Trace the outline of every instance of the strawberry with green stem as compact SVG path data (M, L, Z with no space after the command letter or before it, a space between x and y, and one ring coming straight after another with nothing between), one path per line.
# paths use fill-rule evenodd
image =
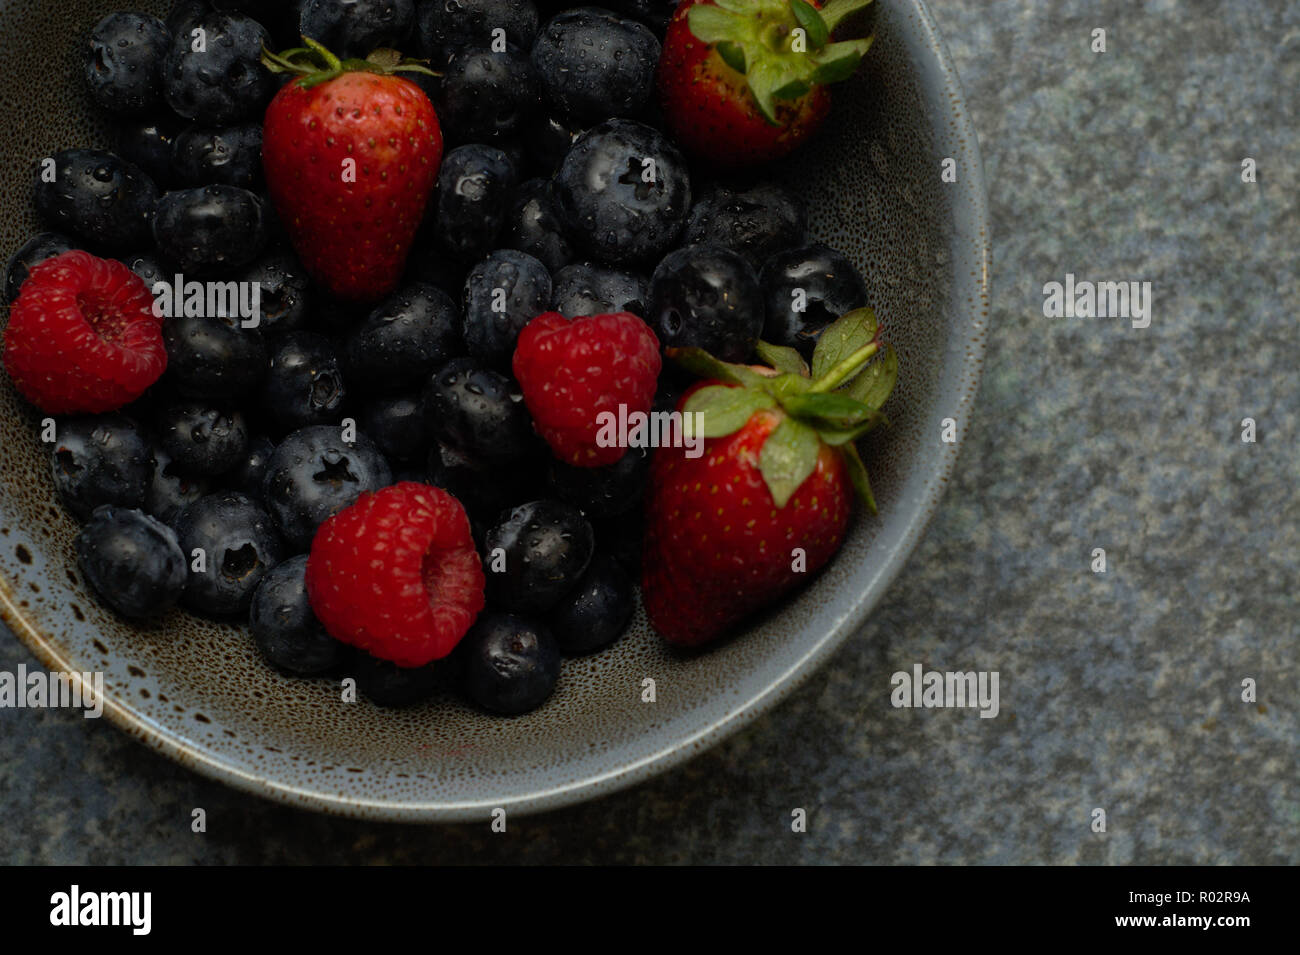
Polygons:
M873 514L877 508L855 440L886 421L880 410L897 380L897 358L891 346L881 344L871 309L848 312L825 330L815 350L811 370L795 349L759 343L758 354L771 368L724 363L698 349L668 349L670 358L711 380L687 393L679 405L689 428L698 420L703 452L693 458L688 447L660 448L654 456L647 500L642 585L644 603L652 626L670 643L695 647L721 636L746 617L773 602L821 569L840 546L850 517L852 490Z
M871 43L871 37L834 40L833 32L852 14L867 6L871 0L810 0L683 0L670 22L663 45L657 80L666 126L686 150L722 166L744 166L773 160L791 152L815 132L829 113L831 98L828 86L852 76Z
M400 72L433 72L393 50L378 49L365 59L340 59L315 40L304 37L305 46L277 54L264 50L263 61L269 70L296 76L273 99L266 112L263 136L263 159L269 194L306 270L332 294L347 301L369 302L381 298L396 288L438 174L443 147L440 127L432 104L421 88Z

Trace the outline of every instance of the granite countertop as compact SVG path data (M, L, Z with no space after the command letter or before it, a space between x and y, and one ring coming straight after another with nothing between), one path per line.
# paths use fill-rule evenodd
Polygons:
M992 212L995 292L987 366L969 435L945 500L904 572L858 637L776 711L689 764L638 787L587 805L513 822L509 839L480 825L424 829L338 820L264 803L182 770L114 729L70 711L0 710L0 861L15 863L605 862L610 863L1300 863L1300 787L1296 787L1300 550L1300 268L1300 6L1281 0L1201 4L1154 0L930 0L963 81L983 150ZM970 711L891 709L890 674L918 663L938 669L1000 671L1001 716L983 721ZM1069 273L1088 280L1151 281L1155 308L1147 329L1117 319L1044 318L1042 286ZM35 660L8 635L0 639L0 670ZM808 832L790 832L790 807L808 808ZM207 809L208 833L190 832L192 808ZM1107 53L1090 52L1091 30L1107 29ZM1258 182L1241 182L1242 158L1256 160ZM1107 573L1090 571L1093 548L1106 549ZM1258 701L1241 702L1242 679L1257 681ZM1241 441L1242 418L1256 419L1256 443ZM1106 809L1106 833L1092 832L1093 809Z

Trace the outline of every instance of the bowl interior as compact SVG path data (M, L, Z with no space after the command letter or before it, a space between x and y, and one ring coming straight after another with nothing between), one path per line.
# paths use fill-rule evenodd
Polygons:
M554 807L626 785L700 751L780 698L853 632L910 552L935 505L959 445L941 440L942 419L953 418L959 438L977 387L987 302L987 259L981 167L955 76L944 59L928 13L918 1L878 2L877 40L857 78L837 91L835 111L820 141L779 172L810 200L813 235L847 253L865 273L875 309L900 357L900 383L886 409L893 427L870 438L864 449L881 516L857 519L839 557L795 598L756 622L744 635L700 655L670 653L638 617L620 644L600 655L566 661L557 694L541 709L515 720L486 717L448 694L413 710L393 711L341 700L337 682L280 677L263 664L245 631L176 612L145 630L122 622L88 593L70 550L76 526L54 501L47 452L38 440L39 415L4 380L0 390L0 608L13 631L50 667L105 673L106 713L120 727L185 764L247 790L316 809L373 818L428 821L486 817L494 806L523 811ZM26 171L59 148L109 144L78 79L80 41L100 16L123 5L112 0L0 1L0 101L24 106L10 115L42 118L10 125L0 147L5 169ZM13 175L0 193L0 251L8 255L39 228L32 215L30 177ZM941 161L956 160L957 182L941 181ZM655 680L655 703L642 702L645 679ZM167 3L139 3L135 7L164 13Z

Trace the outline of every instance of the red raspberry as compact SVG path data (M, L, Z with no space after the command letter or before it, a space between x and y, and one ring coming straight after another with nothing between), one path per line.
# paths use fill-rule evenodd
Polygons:
M578 317L572 320L552 311L535 317L521 332L513 358L513 370L537 429L559 460L579 467L596 467L616 463L628 449L618 446L601 447L597 442L601 412L611 412L617 420L620 405L626 406L626 414L649 412L654 397L661 361L657 336L639 317L627 312Z
M99 258L82 251L70 251L44 261L32 269L13 306L4 339L4 365L19 392L40 409L51 414L108 412L130 404L160 377L168 363L161 332L162 318L153 313L154 298L143 280L123 263Z
M414 482L404 482L361 495L355 503L327 520L314 536L306 569L306 586L313 612L333 637L403 667L418 667L450 654L485 605L483 572L471 535L469 520L459 501L442 489Z

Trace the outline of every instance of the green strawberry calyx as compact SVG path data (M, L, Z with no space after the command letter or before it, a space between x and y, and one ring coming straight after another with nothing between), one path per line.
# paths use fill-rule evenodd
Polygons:
M666 355L687 370L716 382L693 392L682 407L685 428L705 439L724 437L741 429L756 412L775 409L783 418L761 445L758 467L777 507L782 507L813 472L823 445L841 454L858 497L873 514L877 512L867 473L854 441L888 420L881 410L896 385L899 361L892 346L879 341L879 327L872 308L859 308L842 316L824 329L814 349L811 369L797 350L760 341L755 352L768 366L756 366L724 362L698 348L667 348Z
M297 76L296 82L302 89L309 89L350 72L368 72L386 76L406 71L434 76L442 75L426 67L425 61L404 58L400 51L384 48L376 49L363 59L355 58L341 59L322 44L308 36L301 36L303 45L276 54L263 46L261 62L271 73L291 73Z
M697 39L712 46L729 69L743 75L761 114L771 125L779 125L778 101L800 99L815 87L842 81L853 75L873 38L869 37L833 41L832 34L845 18L867 6L872 0L830 0L820 10L805 0L715 0L690 7L687 14L687 27Z

